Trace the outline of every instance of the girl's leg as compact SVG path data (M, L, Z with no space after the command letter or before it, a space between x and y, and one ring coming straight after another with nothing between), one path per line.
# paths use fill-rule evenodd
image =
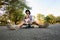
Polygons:
M22 26L24 23L24 21L23 21L19 24L18 25L21 29L22 27Z
M31 24L40 25L37 21L33 21L35 22L31 22L33 23Z

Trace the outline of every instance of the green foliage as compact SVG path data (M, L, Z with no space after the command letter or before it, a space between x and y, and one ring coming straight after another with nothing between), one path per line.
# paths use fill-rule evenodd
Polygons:
M23 13L24 9L31 9L28 5L27 7L26 0L3 0L3 3L2 0L0 1L2 6L3 5L5 4L6 6L6 10L5 8L6 12L8 19L9 19L14 22L15 22L16 25L17 21L19 21L23 20L24 14Z
M21 13L15 13L11 15L11 17L10 20L11 20L16 23L15 24L17 24L18 21L22 21L24 17L24 14ZM13 15L13 16L12 16Z
M42 20L40 19L44 20L44 15L40 14L37 14L37 19L40 20Z
M50 23L50 20L49 22L50 18L51 17L47 16L45 17L45 21Z
M5 13L4 15L0 16L0 26L6 25L7 23L7 21L6 21L8 17L7 16Z
M60 16L56 17L56 22L59 23L60 23Z
M45 18L45 21L52 24L56 22L56 20L55 15L54 17L51 13L51 15L47 15Z

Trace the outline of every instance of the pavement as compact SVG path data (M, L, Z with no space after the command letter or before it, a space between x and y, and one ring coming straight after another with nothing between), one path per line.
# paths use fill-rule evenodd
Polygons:
M60 24L53 24L55 25L50 25L46 28L29 28L25 29L25 28L17 30L10 30L5 27L7 26L1 26L0 29L0 40L60 40Z

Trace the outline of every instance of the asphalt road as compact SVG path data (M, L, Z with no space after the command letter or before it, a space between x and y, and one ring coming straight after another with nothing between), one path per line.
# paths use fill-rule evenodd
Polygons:
M0 40L60 40L60 24L53 24L55 25L51 25L47 28L32 28L24 29L14 30L10 30L3 26L0 27Z

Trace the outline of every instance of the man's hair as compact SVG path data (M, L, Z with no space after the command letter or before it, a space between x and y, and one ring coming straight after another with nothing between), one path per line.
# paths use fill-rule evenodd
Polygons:
M28 11L30 15L32 13L28 10L26 10L25 13L27 14Z

